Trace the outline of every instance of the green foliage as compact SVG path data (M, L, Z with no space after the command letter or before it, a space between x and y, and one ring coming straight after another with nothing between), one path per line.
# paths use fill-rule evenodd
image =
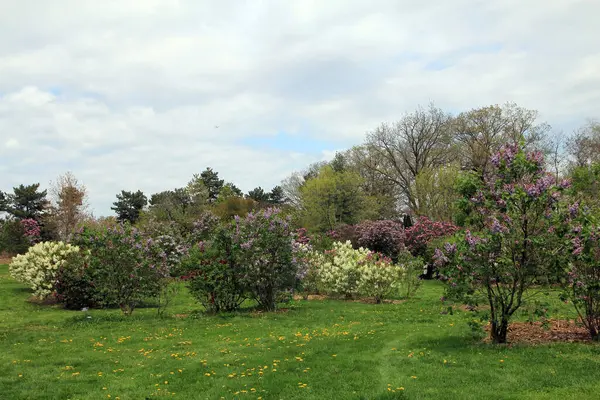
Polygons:
M248 198L236 197L229 197L217 202L212 208L213 212L223 221L227 222L231 221L233 217L238 216L245 217L249 213L256 208L257 204L254 200Z
M248 198L260 203L265 203L269 201L269 193L266 193L261 187L257 187L248 192L247 197Z
M246 297L245 288L241 281L242 276L241 269L234 254L235 249L232 242L231 233L225 229L219 229L210 242L202 242L193 247L186 258L182 261L183 279L187 281L187 285L193 297L197 300L210 312L234 311L239 308Z
M111 226L83 226L73 238L73 242L87 252L89 261L86 267L93 283L96 299L98 304L106 307L119 306L125 315L130 315L139 304L146 298L156 297L161 293L161 288L169 274L165 254L153 241L144 237L139 230L123 224L118 224Z
M89 257L84 253L74 253L66 256L65 262L60 267L57 272L55 288L56 298L65 308L73 310L79 310L96 306L99 300L93 280L94 276L93 270L89 268Z
M555 231L560 239L560 243L566 251L560 253L561 257L557 262L561 264L566 272L566 278L563 282L563 288L562 299L571 301L583 324L588 330L592 339L600 341L600 229L598 216L589 208L580 204L580 202L574 202L565 209L560 222Z
M397 264L402 267L403 271L402 276L397 285L400 296L406 299L411 298L417 293L422 284L421 276L423 273L425 264L421 258L413 256L409 251L401 251L398 255Z
M444 251L436 250L436 259L447 282L447 294L449 298L471 303L482 297L487 300L490 308L491 337L495 343L506 343L510 319L525 301L524 293L530 287L544 282L552 272L553 262L561 250L554 246L550 227L551 219L557 213L557 201L563 188L556 185L554 177L545 171L543 156L540 152L526 153L520 144L506 146L492 158L490 170L485 175L485 185L481 185L474 195L467 189L469 206L478 216L474 228L478 232L472 233L469 229L456 235L456 244L446 244Z
M27 185L20 185L13 188L13 194L2 194L2 198L0 200L0 204L3 208L0 211L5 211L17 219L32 219L39 220L47 209L49 205L47 198L47 190L39 191L40 183L35 184Z
M413 190L418 201L418 205L415 213L420 216L426 216L435 220L448 221L453 221L456 211L456 203L459 197L455 184L458 178L459 172L459 167L452 164L436 168L424 168L416 177Z
M269 197L268 202L273 205L277 206L282 204L286 201L284 192L282 187L280 186L275 186L273 188L269 194Z
M12 255L23 254L28 250L30 243L26 236L22 225L21 225L20 221L13 218L8 219L0 219L0 253L4 253Z
M302 218L304 225L313 230L323 232L334 229L341 224L354 224L360 221L367 210L367 197L362 190L360 176L351 171L335 172L330 166L324 166L316 177L307 181L300 189L302 202Z
M218 178L218 173L212 170L212 168L208 167L200 175L201 180L208 191L208 202L214 203L218 198L221 190L224 184L224 180Z
M121 193L116 195L117 199L111 208L117 215L117 219L122 222L126 221L132 224L136 223L140 215L141 210L147 205L147 198L140 190L133 192L122 190Z

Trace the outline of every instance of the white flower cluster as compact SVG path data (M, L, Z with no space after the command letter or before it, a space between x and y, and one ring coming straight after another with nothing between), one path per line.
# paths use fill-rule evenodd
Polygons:
M28 252L23 255L19 255L14 258L9 267L9 271L12 277L18 281L29 285L34 290L34 295L39 297L44 298L51 294L54 287L57 271L64 263L67 256L72 253L79 252L79 247L70 245L63 242L41 242L29 248Z
M318 286L328 293L350 296L358 295L363 296L373 296L378 302L400 286L406 274L404 266L394 264L388 259L365 248L353 249L351 241L344 242L334 242L332 250L323 255L314 258L314 262L320 262L320 267L318 271Z
M322 266L319 272L319 277L323 288L327 293L342 294L348 296L357 295L357 284L359 276L359 265L367 256L369 251L363 248L357 250L353 249L350 240L344 243L340 242L335 242L331 251L327 252L326 261Z
M405 268L385 260L378 259L374 257L362 263L358 268L359 273L358 275L357 290L360 295L374 297L378 302L390 294L393 290L398 288L405 275Z

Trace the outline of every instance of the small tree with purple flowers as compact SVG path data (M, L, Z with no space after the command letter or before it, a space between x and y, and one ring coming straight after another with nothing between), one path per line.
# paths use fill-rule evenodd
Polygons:
M557 211L557 202L565 185L557 185L553 176L545 172L543 156L538 152L526 153L521 146L516 144L503 147L500 152L492 157L492 167L475 192L470 195L468 202L477 219L476 231L467 230L456 235L454 244L446 244L443 249L437 249L434 258L447 285L447 297L472 303L483 296L490 306L491 339L496 343L506 343L509 322L513 314L524 303L527 290L538 283L542 283L552 267L552 258L556 256L556 247L551 246L551 221Z
M565 248L563 263L566 267L566 278L563 283L562 299L571 301L577 312L583 324L588 330L593 340L600 340L600 225L594 214L588 207L581 205L579 200L567 206L561 220L562 224L558 224L556 231L559 237L563 239L563 244Z
M267 311L275 310L277 300L281 294L292 291L296 281L297 265L294 261L293 233L288 218L283 217L281 211L275 208L268 208L255 213L249 213L245 218L235 217L233 238L238 265L242 266L243 274L242 281L247 289L249 295L257 301L260 308Z

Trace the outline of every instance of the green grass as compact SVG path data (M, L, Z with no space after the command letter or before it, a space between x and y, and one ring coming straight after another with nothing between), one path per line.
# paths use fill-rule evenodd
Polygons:
M223 316L207 316L199 312L199 305L182 289L165 318L158 318L154 308L137 309L131 318L122 317L119 310L92 310L89 314L28 303L30 291L9 278L6 265L0 268L0 399L136 399L164 397L179 399L442 399L596 399L600 390L600 346L591 344L560 344L537 346L495 346L473 342L467 323L469 312L440 315L442 286L435 282L427 282L416 298L405 303L376 305L339 301L302 301L292 304L287 311L268 314L244 312ZM554 302L554 314L573 316L569 309Z

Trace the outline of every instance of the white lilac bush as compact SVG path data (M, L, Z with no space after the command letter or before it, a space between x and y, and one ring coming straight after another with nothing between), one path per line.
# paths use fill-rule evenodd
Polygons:
M332 250L325 252L325 261L319 271L319 279L322 287L325 292L350 297L358 294L358 284L360 273L359 267L366 259L371 252L365 248L355 249L354 250L350 241L344 242L334 242Z
M335 242L332 249L320 257L313 256L313 268L317 268L317 286L327 293L350 297L358 295L374 297L377 303L394 292L398 292L407 283L405 282L409 277L407 263L394 264L391 259L379 253L370 251L364 248L354 249L350 241L344 242Z
M357 290L360 295L374 297L376 302L379 303L392 292L398 288L406 273L405 268L399 265L393 264L390 258L381 255L377 253L369 253L365 259L358 265L358 273Z
M44 298L50 295L53 291L57 273L59 269L65 262L68 255L79 252L79 247L70 245L63 242L41 242L29 248L28 252L22 255L18 255L14 258L9 267L9 271L12 277L18 281L27 284L33 289L34 295L40 298Z

